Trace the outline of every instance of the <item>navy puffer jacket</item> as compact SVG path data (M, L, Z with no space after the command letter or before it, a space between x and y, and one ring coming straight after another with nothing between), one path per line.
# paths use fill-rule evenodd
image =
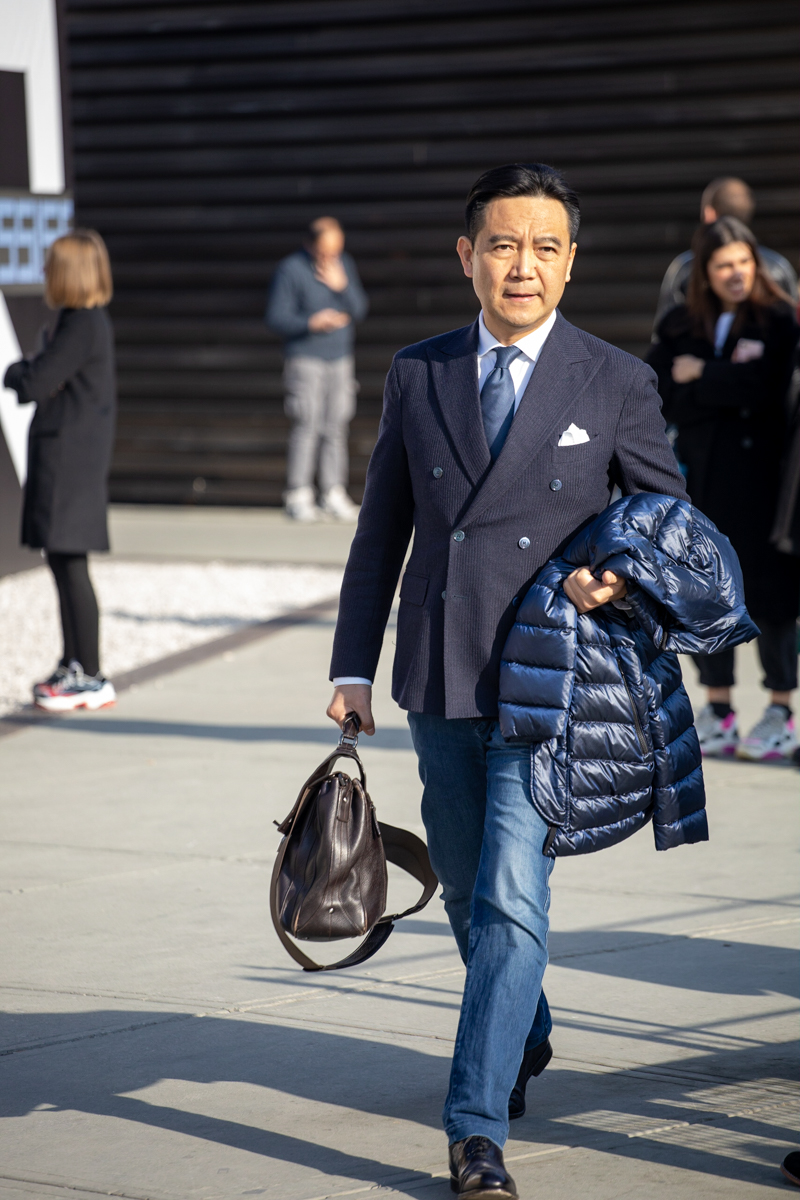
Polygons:
M534 805L551 828L542 851L551 857L596 851L623 840L652 819L657 850L708 839L701 757L690 704L683 686L677 652L712 653L751 639L759 633L745 609L740 564L730 543L707 518L687 503L664 495L642 493L615 501L573 539L561 557L548 561L523 599L517 620L506 642L500 674L500 726L505 739L533 742L531 780ZM584 565L598 578L608 569L627 579L627 612L609 604L580 616L561 588L566 576Z

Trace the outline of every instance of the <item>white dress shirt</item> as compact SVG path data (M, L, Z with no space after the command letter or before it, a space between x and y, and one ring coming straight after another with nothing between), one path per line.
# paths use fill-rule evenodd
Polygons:
M513 345L522 352L510 363L509 368L515 388L515 413L523 395L545 342L556 321L555 309L548 319L538 329L516 341ZM482 389L484 382L496 365L495 349L502 344L488 331L481 311L478 321L478 345L477 358L479 393Z
M733 312L722 312L718 317L715 328L715 353L717 357L721 356L722 351L727 340L736 314Z
M554 311L539 328L513 343L521 352L509 365L510 370L515 389L515 414L545 342L556 321L556 312ZM488 376L494 368L496 361L495 349L502 344L487 330L482 310L478 320L478 348L476 358L479 393ZM373 685L371 680L359 677L334 677L333 682L334 686L354 684Z

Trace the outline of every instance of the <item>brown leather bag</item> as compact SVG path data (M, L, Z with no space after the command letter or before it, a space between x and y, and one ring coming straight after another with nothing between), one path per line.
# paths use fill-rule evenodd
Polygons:
M273 871L270 900L272 920L285 949L307 971L331 970L358 965L371 957L390 936L396 920L422 909L434 894L438 882L431 868L425 844L412 833L377 821L376 810L367 792L365 772L357 751L358 720L354 715L347 720L337 749L328 755L303 786L292 810L277 828L284 834ZM387 896L387 860L407 871L424 886L421 898L415 905L399 914L384 915ZM287 935L301 940L323 942L362 936L362 943L343 960L323 966L310 959ZM330 769L341 757L353 760L359 769L359 779Z

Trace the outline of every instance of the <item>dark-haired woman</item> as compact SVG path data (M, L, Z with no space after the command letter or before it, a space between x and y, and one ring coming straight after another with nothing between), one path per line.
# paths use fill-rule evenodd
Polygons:
M87 552L109 549L106 517L107 481L113 445L116 409L113 333L106 307L113 293L108 253L100 235L90 230L78 230L55 241L48 251L45 267L45 298L50 308L60 309L55 328L44 350L36 357L10 365L3 384L17 392L19 403L37 403L29 433L28 466L23 512L22 544L45 550L58 592L63 638L63 655L52 676L32 688L36 705L54 713L79 708L97 709L115 703L115 689L100 670L98 608L88 569Z
M780 467L789 423L785 402L799 332L788 299L765 272L752 232L738 219L726 216L696 232L694 265L686 302L663 317L647 361L657 370L666 419L678 428L677 453L687 469L687 488L694 504L712 519L730 539L741 561L749 611L762 631L758 642L765 686L772 694L763 717L741 742L730 695L734 680L734 651L695 658L709 700L696 721L701 744L706 755L730 755L761 760L790 757L798 742L789 701L797 683L797 618L800 605L800 560L779 554L770 542L780 483Z

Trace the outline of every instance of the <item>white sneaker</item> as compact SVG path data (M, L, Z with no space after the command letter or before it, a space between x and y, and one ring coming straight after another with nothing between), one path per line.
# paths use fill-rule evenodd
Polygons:
M798 743L794 720L791 715L787 718L785 708L781 705L770 704L766 709L762 717L740 744L736 752L738 758L753 761L770 761L790 759Z
M87 676L80 670L69 679L52 688L49 695L37 694L35 698L36 706L49 712L65 712L81 708L95 710L113 705L116 701L116 693L112 683L102 676Z
M699 713L695 723L701 750L704 757L729 757L735 754L739 739L736 715L732 710L725 718L719 718L715 715L711 704L707 704Z
M301 487L288 490L284 493L285 512L288 518L303 523L314 523L321 519L321 513L315 502L315 495L312 487Z
M321 496L320 507L324 513L338 520L351 522L358 520L359 508L352 500L342 485L336 485Z

